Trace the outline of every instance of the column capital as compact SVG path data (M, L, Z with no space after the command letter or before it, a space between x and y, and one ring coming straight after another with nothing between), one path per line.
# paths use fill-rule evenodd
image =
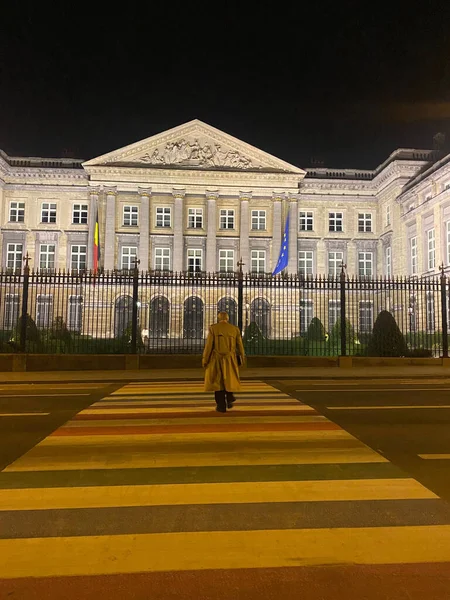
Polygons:
M98 196L100 193L100 186L92 186L90 187L89 188L89 192L88 190L89 195L94 196Z
M298 202L300 198L300 194L298 194L290 193L288 197L288 201L291 202Z
M174 198L184 198L186 193L186 190L183 188L177 189L173 188L172 194Z
M241 201L244 200L250 200L252 197L252 191L244 191L240 190L239 195L240 193L239 197Z
M273 191L272 194L272 200L275 202L281 202L286 199L286 194L283 192L279 192Z
M206 190L206 196L208 200L213 200L217 201L219 197L219 191L217 190Z
M103 190L107 196L116 196L117 194L117 187L115 186L104 186Z
M138 187L138 194L142 197L151 197L152 192L152 188L151 187L147 188L142 187Z

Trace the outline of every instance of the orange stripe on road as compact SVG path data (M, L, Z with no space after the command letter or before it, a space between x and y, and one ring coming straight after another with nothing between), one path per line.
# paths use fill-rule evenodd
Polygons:
M127 426L83 427L74 428L72 427L62 427L54 432L51 436L73 436L96 435L118 435L122 434L126 435L141 434L206 433L221 433L253 431L298 431L337 430L341 429L337 424L329 422L297 423L225 423L222 421L221 423L202 425L178 425L156 426Z

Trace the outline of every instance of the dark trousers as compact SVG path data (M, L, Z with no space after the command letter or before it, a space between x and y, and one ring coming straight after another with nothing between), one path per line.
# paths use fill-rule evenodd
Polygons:
M227 404L228 403L232 403L236 400L233 394L234 393L228 392L225 390L221 390L219 391L215 391L215 400L218 408L222 410L226 410Z

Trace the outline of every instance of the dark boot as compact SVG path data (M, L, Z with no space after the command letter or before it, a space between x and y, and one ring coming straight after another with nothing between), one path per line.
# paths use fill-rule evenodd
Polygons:
M216 411L224 413L226 412L226 394L225 390L215 391Z
M233 393L229 392L226 392L226 398L228 410L232 408L234 403L236 400Z

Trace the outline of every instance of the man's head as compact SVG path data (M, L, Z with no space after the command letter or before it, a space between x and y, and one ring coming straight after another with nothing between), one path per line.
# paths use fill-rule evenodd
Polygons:
M228 313L224 312L220 312L218 315L218 320L219 322L223 321L227 321L226 322L229 320L229 316Z

